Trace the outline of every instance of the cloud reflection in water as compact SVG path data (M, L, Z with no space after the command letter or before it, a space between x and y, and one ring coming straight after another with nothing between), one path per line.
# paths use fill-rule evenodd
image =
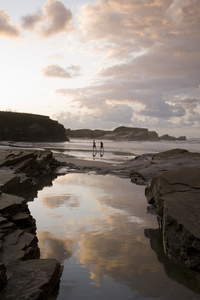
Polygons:
M129 180L110 176L82 174L67 174L56 179L51 188L46 188L38 193L38 197L30 206L31 211L37 222L39 244L43 257L55 257L64 264L63 279L58 300L64 299L69 287L74 299L79 299L83 289L90 291L91 296L101 300L102 294L107 293L111 282L113 287L111 292L118 295L118 291L126 290L127 296L123 299L135 299L130 297L130 292L145 297L160 297L164 299L177 299L177 295L184 299L188 299L192 292L168 278L163 267L158 261L156 255L150 246L149 241L145 236L144 231L149 228L158 228L155 216L148 215L145 211L147 204L144 194L144 187L131 184ZM116 300L121 299L120 293ZM99 299L96 293L98 288Z

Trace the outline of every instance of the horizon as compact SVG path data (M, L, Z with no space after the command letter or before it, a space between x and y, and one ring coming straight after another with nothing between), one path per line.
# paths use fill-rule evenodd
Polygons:
M126 126L122 125L111 129L93 128L66 128L63 123L58 123L64 126L65 130L69 130L73 131L80 130L89 130L93 131L97 130L108 131L114 131L116 129L121 127L130 128L147 129L149 132L154 131L157 133L159 138L164 135L168 135L171 136L170 134L169 134L166 132L161 135L160 136L156 130L149 130L149 128L143 127L136 127ZM46 117L49 118L54 121L58 121L59 120L54 120L49 117L51 116L45 115L43 115L31 113L16 112L8 111L0 111L0 113L2 112L9 113L24 114L28 114L42 117ZM189 139L199 139L194 137L193 137L189 137ZM178 138L182 136L174 136L172 135L172 137ZM188 139L187 135L186 138L187 139Z
M1 97L0 110L23 113L30 113L47 116L70 129L91 129L112 130L120 126L142 128L157 132L159 136L166 134L177 137L182 136L189 138L200 138L200 84L199 80L200 62L200 41L199 37L200 7L198 0L143 0L139 1L131 0L122 1L118 0L74 0L73 2L65 0L37 0L30 2L23 0L14 4L12 0L2 0L0 4L0 29Z

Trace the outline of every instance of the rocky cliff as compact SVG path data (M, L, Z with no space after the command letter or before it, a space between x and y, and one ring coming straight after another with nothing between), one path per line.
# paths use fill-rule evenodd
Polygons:
M168 135L164 135L160 137L158 135L155 131L150 131L146 128L137 128L121 126L117 128L112 131L97 130L84 129L74 130L68 129L66 130L67 134L68 137L75 138L85 138L104 139L119 140L140 141L148 140L152 141L165 140L186 140L186 137L184 136L177 138Z
M68 140L64 126L46 116L31 114L24 113L6 112L0 112L0 141L19 141L34 142L32 141L39 142L57 142L68 141Z

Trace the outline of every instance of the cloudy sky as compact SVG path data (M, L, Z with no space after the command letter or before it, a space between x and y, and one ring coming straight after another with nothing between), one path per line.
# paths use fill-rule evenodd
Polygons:
M158 131L159 136L166 133L176 136L185 135L189 137L200 137L200 5L199 0L48 0L0 0L0 110L4 110L33 113L47 115L63 124L67 129L88 128L112 129L121 125L135 127L143 127Z

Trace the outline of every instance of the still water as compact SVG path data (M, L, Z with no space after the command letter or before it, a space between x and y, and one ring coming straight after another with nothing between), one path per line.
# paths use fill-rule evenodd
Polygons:
M178 267L174 267L162 253L159 243L156 217L146 213L147 202L144 193L145 187L132 184L129 179L120 178L108 175L104 176L92 174L68 174L57 178L51 187L47 187L38 192L38 196L34 201L29 203L29 209L36 220L41 258L57 258L64 267L58 293L50 299L65 300L120 300L137 299L141 300L166 299L200 299L196 292L196 286L193 286L193 278Z

